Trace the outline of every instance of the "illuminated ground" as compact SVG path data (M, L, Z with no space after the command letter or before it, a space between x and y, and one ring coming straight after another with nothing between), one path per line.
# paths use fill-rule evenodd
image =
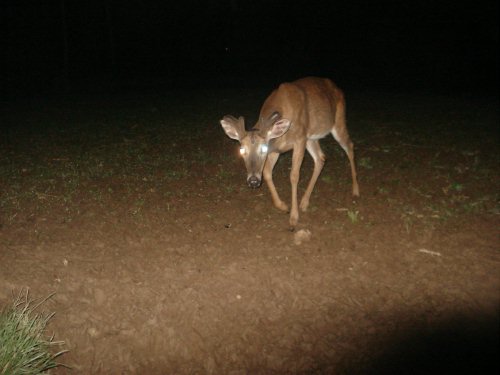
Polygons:
M246 188L242 161L237 157L237 145L225 136L217 121L225 114L255 115L266 92L206 92L194 92L43 100L3 107L0 120L7 127L0 140L0 304L10 301L12 292L28 286L33 297L57 293L45 306L56 313L50 326L58 339L65 340L70 352L60 359L74 370L56 370L56 374L192 374L453 373L465 369L482 374L498 353L498 309L500 296L498 112L497 101L427 95L355 94L347 92L349 130L356 146L361 198L352 202L348 161L332 137L322 142L328 160L311 199L310 211L301 215L298 229L310 229L312 238L298 246L288 229L288 216L274 209L266 187L254 191ZM289 199L289 155L284 155L275 169L275 183L283 197ZM303 166L302 192L311 171L312 160L307 156Z

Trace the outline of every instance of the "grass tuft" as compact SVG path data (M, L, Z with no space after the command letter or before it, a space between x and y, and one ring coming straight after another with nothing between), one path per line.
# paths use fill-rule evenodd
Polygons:
M347 215L350 220L352 224L357 224L355 223L359 222L359 211L357 210L348 210L347 213Z
M65 349L54 354L52 348L64 345L63 341L54 341L54 336L46 338L45 333L46 327L50 319L53 317L54 313L48 314L34 312L39 306L52 296L51 294L46 298L38 302L30 300L27 289L21 291L10 306L5 307L0 313L0 374L5 375L24 375L39 374L61 365L56 362L56 358L68 351Z

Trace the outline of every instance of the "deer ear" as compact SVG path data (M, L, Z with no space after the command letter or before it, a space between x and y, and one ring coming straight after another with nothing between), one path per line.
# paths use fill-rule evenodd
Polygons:
M281 114L277 111L274 111L271 115L268 120L270 123L274 123L275 122L281 118Z
M244 118L240 117L237 119L232 116L227 115L223 118L220 122L227 136L233 139L240 141L243 137L245 133L244 122Z
M286 133L289 129L291 124L291 121L287 119L280 119L273 124L272 128L268 131L267 135L268 139L278 138L279 137Z

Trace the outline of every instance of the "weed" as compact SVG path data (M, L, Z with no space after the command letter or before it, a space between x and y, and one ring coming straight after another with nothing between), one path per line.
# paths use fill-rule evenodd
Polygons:
M234 176L231 172L224 168L220 165L216 175L216 178L221 181L229 181L233 179L234 177Z
M357 210L348 210L347 213L347 215L353 225L359 221L359 211Z
M1 374L24 375L39 374L62 364L56 363L56 358L68 351L66 349L53 354L51 349L56 346L61 346L65 343L61 341L53 341L53 337L45 338L46 325L55 313L49 314L36 313L35 310L52 295L33 306L34 301L30 300L28 294L28 289L20 292L11 306L4 309L0 314L0 370Z
M137 216L141 214L145 203L145 199L144 198L140 198L135 201L135 204L131 211L133 216Z
M360 158L358 162L358 165L363 168L368 169L373 169L373 167L372 162L370 157L363 157L365 158Z
M325 174L326 175L322 175L321 178L322 181L328 184L331 184L333 181L333 179L331 175Z
M377 193L379 194L386 195L390 193L388 192L390 192L388 188L384 187L377 187Z

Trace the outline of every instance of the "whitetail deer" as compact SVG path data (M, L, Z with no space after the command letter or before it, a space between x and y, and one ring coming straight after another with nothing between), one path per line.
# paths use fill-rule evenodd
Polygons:
M325 158L318 141L331 133L345 151L350 162L352 181L352 194L359 197L359 189L356 174L353 146L348 134L345 117L345 102L343 93L331 80L324 78L308 77L289 83L284 83L271 93L262 106L258 122L250 131L246 132L243 117L225 116L220 122L228 137L240 141L240 152L244 159L247 171L247 184L254 189L260 186L263 175L271 194L274 205L280 210L287 211L288 207L280 198L273 183L272 172L280 154L293 149L292 166L290 178L292 194L290 217L291 231L297 225L299 216L297 200L297 187L300 169L306 149L314 160L314 171L300 204L300 210L307 211L311 194L324 164Z

